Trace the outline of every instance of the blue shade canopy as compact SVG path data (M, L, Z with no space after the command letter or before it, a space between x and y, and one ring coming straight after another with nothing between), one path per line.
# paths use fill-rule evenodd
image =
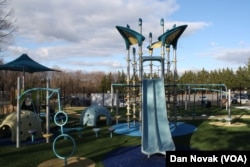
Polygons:
M145 39L145 37L139 33L131 29L126 27L116 26L117 29L121 35L124 39L126 44L126 49L129 49L130 45L139 44L137 45L142 46L142 43Z
M151 49L160 48L162 45L161 41L157 41L153 43L149 46L146 48Z
M173 45L173 47L175 50L177 46L177 42L179 38L184 31L187 27L187 25L183 25L181 26L175 27L170 30L167 31L159 37L158 38L159 42L160 40L162 44L165 45L165 44L168 45Z
M60 71L58 70L52 69L42 65L33 60L26 54L22 54L21 56L10 62L0 66L0 70L20 71L25 72L32 73L36 72L53 71Z

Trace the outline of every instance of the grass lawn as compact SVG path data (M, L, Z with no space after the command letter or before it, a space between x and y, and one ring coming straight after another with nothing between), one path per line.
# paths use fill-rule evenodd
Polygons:
M237 119L237 122L241 122L246 124L246 126L238 127L229 126L225 127L217 126L209 124L210 120L189 120L184 122L195 125L197 129L194 133L181 136L173 137L176 146L181 146L201 150L250 150L250 146L249 142L250 136L250 119L241 117ZM83 135L80 139L77 132L71 132L70 135L75 139L76 145L76 151L73 156L79 156L86 157L94 161L97 167L103 167L102 160L107 153L117 148L128 146L140 145L141 141L141 137L134 137L114 134L112 139L107 129L110 127L105 125L105 121L100 121L97 126L101 128L97 139L91 127L84 127ZM21 144L21 148L16 148L15 142L13 145L0 146L0 165L6 167L14 167L18 166L33 167L47 160L56 158L52 150L52 141L49 143L45 143L25 145ZM68 154L72 149L72 144L66 140L60 140L56 147L59 154ZM250 115L248 110L236 109L232 109L232 114L241 115ZM223 114L227 114L224 108L220 110L212 111L211 110L209 115ZM76 108L77 113L79 113L83 110ZM69 125L71 127L80 125L75 124ZM123 109L119 114L125 113ZM202 110L199 114L204 113ZM70 110L74 110L74 108L70 108ZM73 120L77 118L69 118ZM114 120L112 124L116 124ZM51 126L55 126L53 123ZM58 127L52 127L56 129Z
M249 142L250 136L250 120L248 119L237 120L240 122L246 123L246 126L239 127L227 126L226 127L220 126L210 125L208 121L206 121L199 125L197 132L193 133L191 137L190 138L190 147L195 148L201 150L246 150L246 151L250 150L250 146Z

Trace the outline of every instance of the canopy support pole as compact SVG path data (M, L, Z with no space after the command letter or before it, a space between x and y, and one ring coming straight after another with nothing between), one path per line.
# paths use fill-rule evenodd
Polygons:
M16 110L17 114L17 120L16 135L16 147L19 148L20 146L20 106L19 102L20 86L20 77L18 77L17 80L17 112Z
M49 103L49 90L48 90L50 86L50 80L51 79L47 78L47 82L46 84L47 88L46 93L46 133L49 134L50 132L50 118ZM46 143L49 143L49 138L46 138Z

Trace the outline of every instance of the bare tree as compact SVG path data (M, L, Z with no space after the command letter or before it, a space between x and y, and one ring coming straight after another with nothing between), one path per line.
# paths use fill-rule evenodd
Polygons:
M9 6L10 0L0 0L0 51L3 51L3 44L9 43L8 42L8 41L13 34L17 29L17 26L14 25L15 20L14 18L14 14L13 10L9 8Z

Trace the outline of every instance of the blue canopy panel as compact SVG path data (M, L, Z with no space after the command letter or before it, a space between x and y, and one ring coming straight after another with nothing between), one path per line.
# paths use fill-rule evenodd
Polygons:
M33 60L26 54L22 54L21 56L10 62L0 66L0 70L20 71L25 72L32 73L36 72L53 71L60 71L58 70L52 69L42 65Z
M159 37L158 38L159 41L161 41L161 44L164 45L166 44L167 46L172 45L173 45L173 47L175 50L177 46L177 42L179 38L184 31L187 27L187 25L183 25L181 26L175 27L170 30L167 31Z
M126 49L128 50L130 47L130 45L139 44L137 45L142 46L142 43L145 39L145 37L139 33L127 27L116 26L117 29L121 35L124 39L126 44Z

